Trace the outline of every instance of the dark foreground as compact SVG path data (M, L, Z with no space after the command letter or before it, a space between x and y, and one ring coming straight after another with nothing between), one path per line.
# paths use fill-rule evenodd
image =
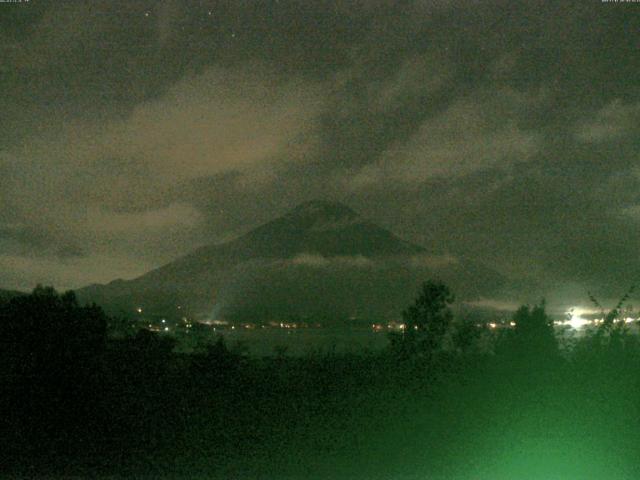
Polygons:
M563 352L547 342L538 342L536 348L524 348L521 339L484 332L456 340L449 350L417 351L397 342L385 351L357 354L311 354L305 357L274 356L254 359L230 352L222 342L193 355L175 354L171 340L145 332L129 339L107 340L99 311L84 310L68 300L50 298L36 307L20 306L21 324L12 323L18 306L4 307L3 339L14 339L4 344L1 382L0 466L4 477L154 478L375 479L634 479L640 476L640 351L636 338L618 330L589 335ZM49 325L30 336L25 323L33 330L47 307ZM77 344L65 337L74 329L83 339ZM68 319L89 324L96 324L89 330Z

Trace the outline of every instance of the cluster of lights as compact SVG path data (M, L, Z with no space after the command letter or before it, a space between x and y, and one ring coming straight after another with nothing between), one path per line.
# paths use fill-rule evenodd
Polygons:
M578 330L591 325L596 326L603 324L605 320L603 318L597 319L587 319L582 317L582 313L592 313L585 310L575 308L566 313L571 317L567 320L555 321L553 325L560 326L568 326L574 330ZM407 328L406 324L393 322L388 324L375 323L371 324L372 330L378 332L385 330L395 330L404 332ZM493 330L499 328L509 327L514 328L517 322L511 321L509 322L489 322L485 325ZM148 324L148 328L153 331L161 331L168 332L170 329L165 318L161 318L161 326L154 326L152 323ZM271 325L283 329L295 329L299 327L296 323L292 323L278 322ZM621 323L630 324L639 320L631 317L613 319L613 323ZM182 320L186 329L192 329L192 323L183 315ZM247 329L252 329L256 326L252 324L242 324L240 328ZM213 321L213 325L228 325L228 322L222 321ZM139 314L143 314L143 308L139 306L134 309ZM231 325L231 330L236 330L235 325ZM182 309L182 305L177 305L177 309ZM418 330L418 326L413 326L414 330ZM475 326L482 327L481 323ZM215 326L212 330L216 331ZM266 328L263 324L262 328Z
M154 324L148 324L148 329L153 332L159 332L163 331L165 332L169 332L170 330L169 326L165 326L164 328L157 326L152 325Z
M371 327L374 332L378 332L386 330L394 331L402 331L406 330L407 326L403 323L399 323L391 322L392 323L385 324L379 323L375 323L371 324ZM414 326L414 329L417 330L419 326Z
M557 325L561 326L565 325L577 330L578 329L591 325L596 326L600 325L604 323L604 319L595 319L589 320L573 314L569 320L553 322ZM631 317L627 317L623 318L614 319L612 323L620 323L631 324L637 320Z
M290 323L280 322L279 324L279 328L288 329L294 329L298 328L298 325L295 323Z
M599 318L591 319L583 318L583 314L592 314L597 313L597 311L582 309L584 308L575 307L566 312L568 320L553 322L557 326L568 326L576 330L589 326L596 326L601 325L605 322L605 318ZM638 320L631 317L627 317L623 318L619 318L613 319L613 323L621 323L630 324Z

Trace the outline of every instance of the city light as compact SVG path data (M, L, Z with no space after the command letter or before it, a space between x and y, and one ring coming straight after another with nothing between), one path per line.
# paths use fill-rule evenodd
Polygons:
M583 318L578 315L572 315L570 319L566 322L570 327L577 330L591 323L589 320Z

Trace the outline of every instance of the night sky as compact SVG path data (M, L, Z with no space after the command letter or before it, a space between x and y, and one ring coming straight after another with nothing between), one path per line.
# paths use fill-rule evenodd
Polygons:
M343 202L369 219L438 255L479 262L504 274L514 284L509 302L534 301L543 295L557 305L589 305L587 291L611 300L640 279L640 3L604 3L599 0L503 2L491 1L179 1L30 1L0 4L0 287L30 290L38 281L62 289L136 276L201 246L231 239L312 198Z

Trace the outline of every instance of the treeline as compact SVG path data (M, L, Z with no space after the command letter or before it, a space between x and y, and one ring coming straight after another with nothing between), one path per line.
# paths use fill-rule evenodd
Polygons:
M523 306L513 316L514 328L495 331L452 316L453 295L443 283L427 282L403 315L405 332L392 336L388 350L356 354L315 353L301 358L288 357L282 348L270 358L252 358L229 350L221 338L191 355L175 354L173 339L143 330L125 339L108 338L109 319L98 306L80 306L72 292L60 295L51 288L37 287L32 294L0 302L0 442L0 473L22 477L45 476L125 476L235 478L386 478L404 475L439 476L446 478L536 478L541 477L628 478L640 467L634 447L640 440L640 377L640 348L636 339L617 318L620 311L611 311L596 330L563 346L543 305Z

